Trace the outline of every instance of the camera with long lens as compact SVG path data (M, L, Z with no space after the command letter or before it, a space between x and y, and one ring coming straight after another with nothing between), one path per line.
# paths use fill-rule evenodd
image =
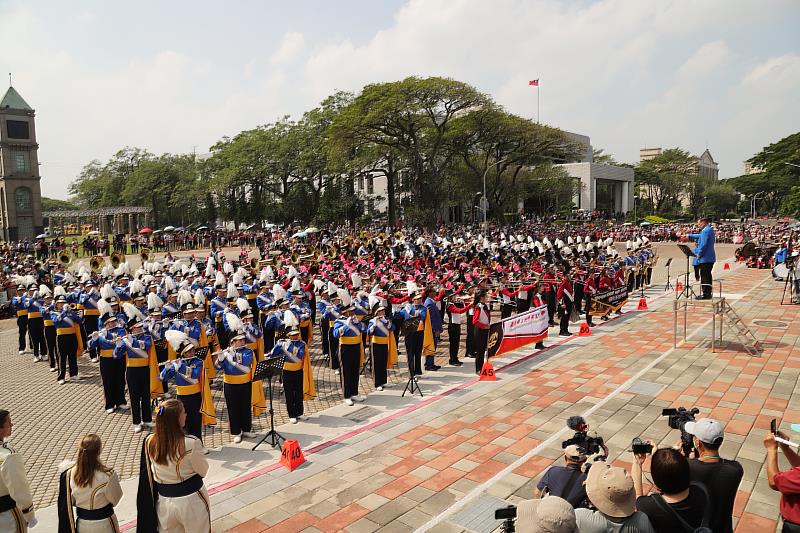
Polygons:
M695 407L688 410L684 407L668 408L662 410L662 416L668 416L668 424L670 428L679 430L681 433L681 448L684 455L688 457L693 453L697 457L697 451L693 442L693 436L685 431L685 426L686 422L695 421L695 415L699 414L699 409Z
M567 426L575 432L572 438L562 441L562 450L571 445L576 445L587 455L592 455L600 453L604 446L604 441L602 437L596 434L593 436L588 436L588 426L582 416L570 416L567 421Z

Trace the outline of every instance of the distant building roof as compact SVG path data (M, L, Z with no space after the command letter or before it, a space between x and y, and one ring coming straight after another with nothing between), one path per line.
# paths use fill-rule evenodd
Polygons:
M13 87L8 88L4 96L0 102L0 109L9 109L30 111L34 111Z

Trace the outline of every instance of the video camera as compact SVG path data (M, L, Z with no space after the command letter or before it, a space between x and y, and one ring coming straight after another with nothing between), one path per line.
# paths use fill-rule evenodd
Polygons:
M517 508L513 505L508 505L507 507L498 509L495 510L495 520L503 520L503 524L501 526L501 531L505 533L510 533L515 531L515 524L514 522L517 516Z
M604 447L604 442L603 438L595 433L595 436L588 436L588 426L582 416L570 416L567 421L567 426L575 432L572 438L562 441L562 450L571 445L575 445L587 455L598 454Z
M697 452L693 442L693 436L685 431L685 426L686 422L695 421L695 415L700 413L698 408L694 407L688 410L682 406L677 408L667 408L662 410L662 416L668 416L668 424L670 428L680 430L681 434L681 448L684 455L688 458L693 452L697 457Z

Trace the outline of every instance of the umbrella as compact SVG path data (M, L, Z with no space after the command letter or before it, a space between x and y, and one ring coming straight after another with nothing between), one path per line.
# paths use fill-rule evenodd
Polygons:
M182 232L186 231L186 228L182 227L178 227L174 229L176 230L174 231Z
M303 231L295 233L292 237L295 238L303 238L307 237L307 233Z
M651 223L647 221L644 221L639 224L641 226L647 226L651 225Z
M264 225L264 228L269 229L276 227L276 225L272 223L268 223Z
M167 227L163 228L163 231L168 232L175 231L176 228L175 227L170 225L171 226L165 226Z
M89 232L86 234L92 236L96 235L99 235L100 233L100 232L96 230L93 230Z
M304 231L307 233L316 233L320 230L316 227L312 227L314 226L308 228Z
M208 227L204 225L197 227L196 230L201 231L202 231L208 230Z
M633 224L629 222L627 222L622 225L624 226L630 226Z
M145 227L139 230L140 235L141 234L145 234L150 233L153 231L151 228Z
M162 233L162 230L156 230L151 232L154 234L158 234Z
M46 235L44 234L38 234L40 235L36 236L36 239L42 239L46 238Z

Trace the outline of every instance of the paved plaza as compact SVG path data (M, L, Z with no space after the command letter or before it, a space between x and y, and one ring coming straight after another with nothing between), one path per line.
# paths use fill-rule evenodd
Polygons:
M399 397L406 375L397 368L391 375L392 387L373 393L369 374L362 376L362 392L371 392L366 402L350 408L341 404L337 383L316 345L312 351L319 397L305 406L310 420L278 428L286 437L298 440L308 461L291 473L277 464L278 453L265 446L251 453L253 442L231 445L220 394L216 398L220 423L205 434L212 469L205 483L210 490L215 531L490 531L498 525L493 519L493 508L530 497L539 475L561 457L561 441L569 437L564 422L569 415L582 414L609 445L611 462L630 468L630 439L637 435L671 446L679 438L661 415L662 407L697 406L702 414L726 422L726 438L721 455L738 459L746 470L735 509L737 531L775 530L779 497L766 485L762 435L776 417L786 432L791 422L800 422L800 402L792 399L800 369L798 306L779 306L783 284L772 281L767 270L748 270L737 264L725 272L719 262L715 274L723 277L723 292L764 346L762 357L751 357L727 330L722 350L712 355L709 343L711 314L706 306L689 310L689 341L673 349L673 293L663 291L663 281L648 291L649 311L635 311L637 299L632 297L624 315L593 329L591 337L551 338L545 351L524 349L497 359L498 382L478 382L471 376L472 359L465 359L465 366L426 374L421 382L425 397ZM103 413L97 367L82 359L83 380L58 387L43 363L33 364L15 352L16 331L0 332L0 403L16 417L12 442L24 455L39 508L55 503L56 464L73 456L76 441L90 430L104 437L104 457L121 475L126 494L117 510L124 530L135 529L135 475L141 437L131 432L129 415ZM54 506L39 511L45 531L55 522ZM287 422L282 398L277 398L277 423ZM446 364L446 337L437 363ZM263 432L266 420L261 418L255 427Z

